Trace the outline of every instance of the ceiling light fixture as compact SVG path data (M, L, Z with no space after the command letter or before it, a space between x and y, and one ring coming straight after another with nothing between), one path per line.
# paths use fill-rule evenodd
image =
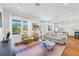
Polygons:
M68 12L68 15L72 14L70 13L72 12Z
M69 5L67 4L69 3L64 3L65 6Z
M17 9L21 9L20 5L19 7L18 5Z

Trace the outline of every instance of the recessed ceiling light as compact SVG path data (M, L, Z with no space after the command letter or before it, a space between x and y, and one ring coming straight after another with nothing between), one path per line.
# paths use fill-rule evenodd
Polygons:
M69 3L64 3L65 6L69 5L67 4Z
M18 5L17 9L21 9L20 5L19 7Z
M71 13L72 12L68 12L69 16Z

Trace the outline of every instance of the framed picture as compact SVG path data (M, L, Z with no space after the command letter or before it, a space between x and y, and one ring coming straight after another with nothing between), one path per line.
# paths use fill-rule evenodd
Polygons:
M13 18L12 23L12 31L13 35L20 34L21 30L21 21L19 20L14 20Z

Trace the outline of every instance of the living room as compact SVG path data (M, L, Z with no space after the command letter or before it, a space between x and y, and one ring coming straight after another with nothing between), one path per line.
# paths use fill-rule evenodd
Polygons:
M0 56L7 56L5 55L10 56L79 56L79 50L78 52L79 46L78 47L79 42L78 44L79 34L79 23L78 25L79 21L79 16L78 18L79 12L78 13L79 9L79 3L0 3L0 41L1 41L0 45L3 47L0 47ZM7 47L11 48L10 50L6 48L9 48ZM8 41L9 45L7 43ZM3 48L4 45L5 48ZM2 52L3 51L5 52Z

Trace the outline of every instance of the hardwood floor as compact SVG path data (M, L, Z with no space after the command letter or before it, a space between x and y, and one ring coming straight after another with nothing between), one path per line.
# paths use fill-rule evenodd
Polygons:
M66 45L65 49L62 55L63 56L79 56L79 39L75 39L74 37L70 37L69 36L68 41ZM38 47L40 46L36 45L33 46L33 44L29 45L32 47L30 47L31 49L29 51L30 52L29 56L30 54L31 56L31 50L32 51L35 53L33 54L32 55L39 55L40 54L41 55L45 53L43 52L47 52L43 49ZM60 55L60 53L63 48L60 49L58 45L56 49L56 46L55 49L49 52L48 55L49 56L55 56L53 55L57 56L61 56ZM29 54L26 53L27 51L25 52L24 50L23 54L21 52L21 55L27 55ZM62 47L61 44L60 46ZM36 50L37 50L37 51L36 52ZM39 51L38 52L38 50L39 50ZM40 51L41 51L41 52L40 53ZM59 55L58 55L58 54L59 54Z
M68 42L64 51L62 55L65 56L79 56L79 39L75 39L74 37L69 37Z

